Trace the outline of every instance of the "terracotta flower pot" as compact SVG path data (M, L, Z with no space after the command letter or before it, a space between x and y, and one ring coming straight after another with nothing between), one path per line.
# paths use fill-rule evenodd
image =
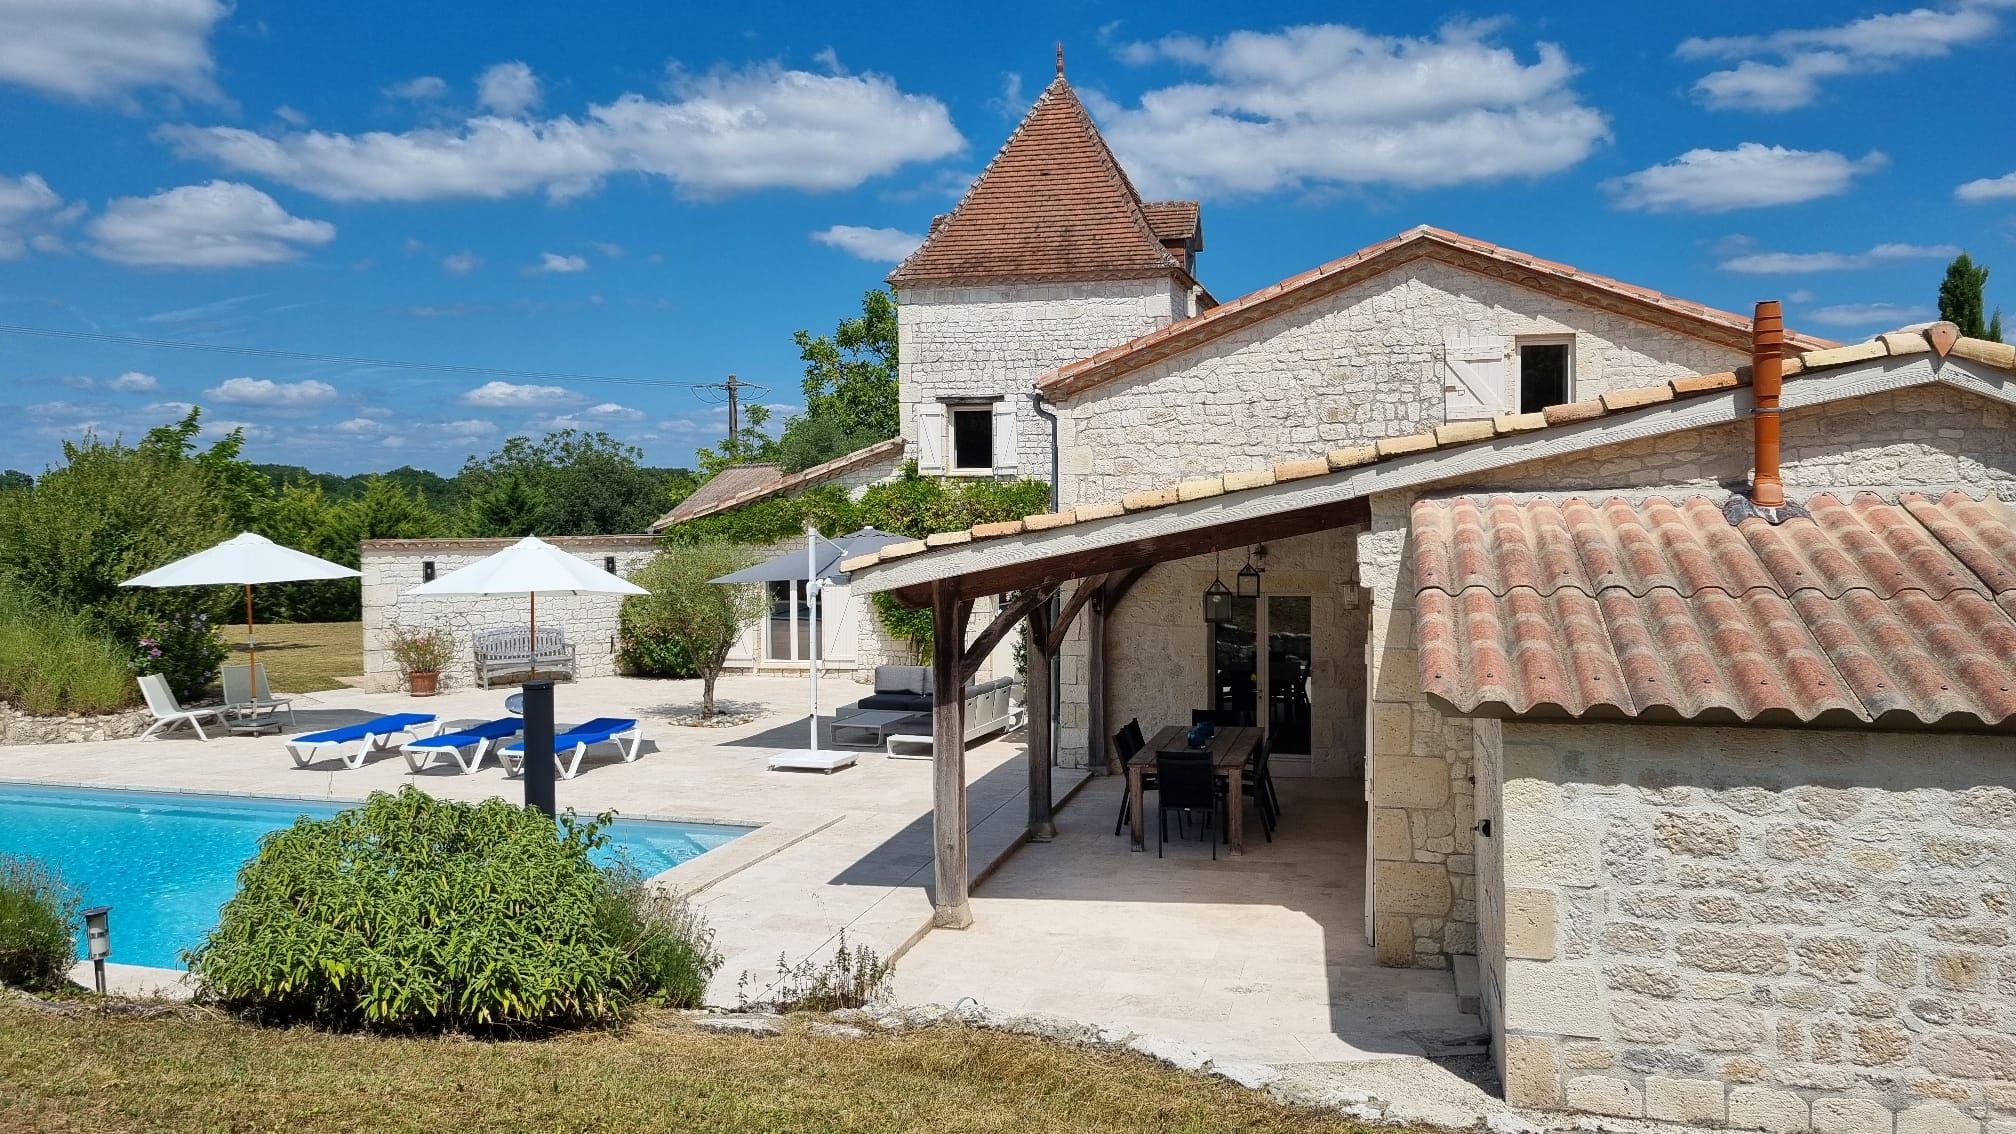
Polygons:
M430 696L436 694L439 676L438 672L414 672L407 675L410 693L414 696Z

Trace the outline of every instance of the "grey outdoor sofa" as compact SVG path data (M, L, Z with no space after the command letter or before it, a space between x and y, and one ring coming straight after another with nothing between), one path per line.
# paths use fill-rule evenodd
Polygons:
M474 637L474 658L475 676L480 686L487 689L492 680L500 676L525 674L535 669L540 676L575 676L576 652L560 627L543 626L537 627L537 651L535 656L531 639L532 631L524 626L495 628L477 631Z

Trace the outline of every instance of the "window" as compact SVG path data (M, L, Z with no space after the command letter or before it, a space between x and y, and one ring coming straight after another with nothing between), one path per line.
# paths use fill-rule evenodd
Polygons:
M952 468L961 471L993 471L994 461L993 406L988 405L975 407L952 407L951 414Z
M436 573L436 568L435 561L430 559L422 561L421 567L422 581L424 583L435 581Z
M1518 345L1520 413L1538 412L1549 406L1566 404L1572 400L1572 341L1558 340L1521 340Z
M775 661L810 661L813 650L811 627L813 610L817 605L823 623L823 595L815 591L808 603L805 581L775 581L768 584L771 609L767 619L766 658Z
M613 574L617 573L617 560L614 555L604 556L604 568L607 573Z

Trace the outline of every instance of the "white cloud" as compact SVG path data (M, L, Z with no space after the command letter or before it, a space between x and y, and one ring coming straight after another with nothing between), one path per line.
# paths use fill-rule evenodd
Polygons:
M1030 100L1024 96L1022 76L1016 72L1004 72L1000 94L987 100L986 107L1005 118L1018 119L1027 113Z
M571 413L552 417L540 424L539 428L550 431L569 429L591 430L619 423L640 421L646 416L643 411L616 403L603 403Z
M1845 304L1818 308L1806 316L1807 321L1823 325L1851 327L1895 328L1937 317L1934 309L1922 306L1879 302L1880 303Z
M62 250L63 245L56 231L77 218L85 208L82 204L67 205L39 174L29 173L18 178L0 177L0 261L22 258L30 248L47 252Z
M443 269L454 275L466 275L480 268L485 260L470 249L443 257L442 263Z
M664 177L691 196L717 196L775 187L817 191L849 189L910 162L934 160L958 151L964 144L943 104L933 97L905 94L888 78L876 75L826 75L759 65L696 75L674 70L667 99L631 94L589 108L584 116L531 119L483 114L452 127L355 134L301 131L268 136L237 127L164 126L156 132L181 155L268 177L333 200L421 200L507 197L540 191L559 200L593 191L609 174L635 172Z
M386 427L380 422L364 417L356 417L335 424L332 428L336 431L352 435L365 435L376 434Z
M1962 202L1979 203L1997 200L2016 199L2016 171L1999 177L1976 179L1965 183L1956 188L1955 197Z
M442 423L435 428L443 434L456 437L467 438L486 436L496 433L499 429L493 422L483 419L463 419Z
M1814 292L1808 289L1796 289L1787 293L1784 297L1786 301L1799 304L1809 303L1816 297Z
M624 247L617 243L601 241L591 241L590 246L603 256L610 259L621 258L625 253Z
M1695 96L1709 108L1785 111L1817 102L1822 79L1890 70L1904 61L1945 57L1956 47L1991 37L1999 28L1995 8L2007 6L2007 0L1962 0L1956 5L1940 9L1921 7L1904 12L1877 14L1830 27L1780 30L1765 34L1686 39L1675 51L1681 59L1738 61L1733 68L1709 73L1694 84Z
M1121 47L1121 58L1133 64L1162 61L1204 69L1210 79L1150 90L1131 108L1088 96L1107 136L1131 176L1150 196L1261 193L1328 185L1375 184L1428 187L1535 177L1574 166L1610 135L1604 114L1581 103L1570 83L1577 70L1559 46L1540 42L1530 63L1489 40L1495 24L1449 23L1431 38L1383 36L1336 24L1293 27L1277 33L1240 31L1213 42L1180 35Z
M224 101L215 84L209 37L214 26L230 9L222 0L0 0L0 79L74 100L130 104L134 90L159 87L202 101Z
M159 390L159 382L154 376L139 371L129 371L119 375L107 384L110 389L122 392L152 392Z
M562 387L511 383L499 380L493 380L462 395L461 400L464 404L489 408L547 407L578 401L580 396Z
M825 230L812 233L810 239L866 260L892 263L902 260L922 243L923 236L898 229L843 225L834 225Z
M274 113L277 118L291 126L298 128L306 126L311 121L307 114L291 106L282 104L275 109Z
M527 266L522 271L526 275L547 273L566 274L587 271L589 264L585 257L545 252L537 264Z
M1674 160L1604 182L1619 208L1652 212L1684 212L1716 213L1740 209L1799 203L1844 193L1856 176L1884 168L1889 160L1877 150L1852 160L1835 151L1804 151L1744 142L1733 150L1691 149Z
M1718 265L1723 270L1746 274L1788 274L1814 272L1862 270L1898 262L1925 259L1949 259L1959 254L1960 248L1952 245L1917 245L1905 243L1882 243L1858 253L1834 252L1814 252L1798 253L1748 250L1728 257Z
M242 183L216 181L167 190L146 198L116 198L88 226L91 254L123 264L154 267L221 268L283 263L298 258L309 247L323 246L335 238L336 230L331 223L292 216L267 194Z
M91 389L97 384L89 376L77 375L59 377L58 382L67 387L75 389Z
M496 64L485 70L478 79L478 104L486 109L508 117L515 117L537 107L541 101L540 81L528 65L522 62L514 61Z
M387 86L383 91L389 97L410 101L428 101L439 98L446 94L449 85L441 77L429 75L417 77Z
M328 402L337 396L337 390L327 383L312 379L289 382L278 382L268 379L235 376L205 391L207 398L226 403L275 407L304 407Z

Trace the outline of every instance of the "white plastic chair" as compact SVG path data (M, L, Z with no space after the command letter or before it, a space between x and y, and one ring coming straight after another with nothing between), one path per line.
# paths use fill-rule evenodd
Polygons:
M209 739L202 729L201 720L213 717L220 728L225 725L224 711L216 708L189 710L183 709L162 675L140 675L137 679L150 711L156 719L137 739L158 738L158 734L177 724L188 724L202 741Z
M283 709L287 712L289 726L293 727L295 723L294 711L291 706L291 698L274 698L268 685L266 671L263 665L257 666L257 689L253 689L248 665L223 666L221 671L226 713L242 718L256 718Z

